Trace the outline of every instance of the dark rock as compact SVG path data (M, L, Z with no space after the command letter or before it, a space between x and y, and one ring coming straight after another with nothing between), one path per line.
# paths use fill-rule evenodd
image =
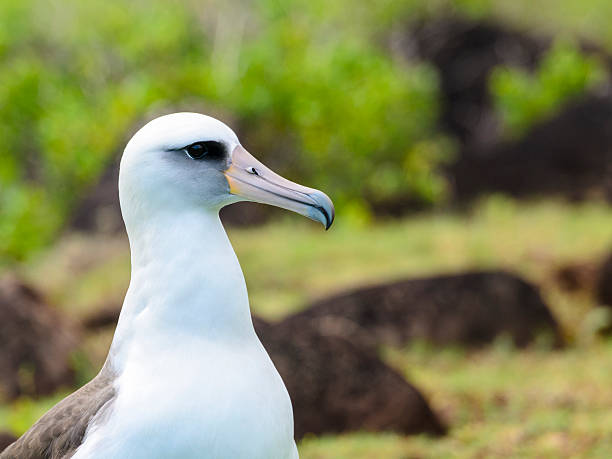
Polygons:
M446 169L456 199L464 201L488 192L503 192L518 197L546 194L557 194L573 199L584 199L597 195L612 198L612 95L586 94L583 99L570 102L554 117L536 124L523 138L517 141L505 141L502 135L502 122L497 113L489 89L489 81L492 70L501 65L534 70L551 43L551 39L531 36L495 23L470 21L452 17L425 23L417 27L399 41L398 47L406 54L432 63L440 74L442 106L441 128L459 140L458 160ZM597 56L611 69L611 58L601 47L582 41L579 46L586 53Z
M75 332L41 297L38 293L12 276L5 276L0 281L0 393L5 398L12 399L23 394L39 396L52 393L60 387L73 385L74 376L70 363L71 354L75 349L77 342Z
M566 107L560 114L533 127L525 137L517 141L500 143L491 147L463 151L457 163L450 167L449 173L453 180L456 197L460 199L472 198L484 192L499 191L518 197L557 194L573 199L583 199L593 197L612 199L612 95L591 95Z
M247 227L260 225L270 220L271 216L279 212L278 210L270 206L248 202L240 202L227 206L223 207L220 212L220 217L224 225L236 227Z
M405 434L425 433L442 436L447 429L433 412L418 390L406 382L402 376L382 362L377 356L369 351L359 348L344 338L324 335L305 324L301 327L291 328L282 324L270 325L258 319L254 321L258 334L285 383L293 403L296 440L308 433L318 434L354 431L393 431Z
M595 287L599 274L599 263L595 261L587 261L585 262L577 262L566 264L557 268L554 274L555 280L558 286L562 289L569 292L584 291L592 293Z
M0 432L0 452L1 452L5 449L16 440L17 440L17 437L11 433L7 432Z
M110 304L95 310L84 318L82 322L83 327L89 331L93 331L110 326L114 326L116 325L121 311L122 305Z
M119 161L120 157L116 155L115 157L100 176L97 183L87 191L83 193L83 197L72 212L69 228L81 232L110 233L114 234L123 231L124 227L119 202L118 188L119 166Z
M312 326L325 335L345 337L355 343L363 343L364 347L371 348L373 344L401 345L415 339L428 341L440 345L455 344L471 346L480 346L490 343L503 334L511 338L516 346L527 346L539 333L549 334L555 345L562 345L562 337L557 324L536 288L518 277L508 273L494 271L451 275L409 280L354 290L318 301L309 308L284 320L282 326L297 333L301 327Z
M439 72L442 96L441 128L455 136L465 146L488 145L498 140L500 123L493 106L489 91L489 77L492 70L499 65L504 65L533 69L548 46L548 42L534 38L497 24L484 22L472 22L454 17L426 22L413 31L404 46L407 52L433 64Z
M612 254L605 260L600 269L597 284L597 299L600 304L608 306L612 308Z
M270 332L274 325L271 323L267 321L256 316L252 316L252 319L253 325L259 337L261 338L262 334L265 336Z

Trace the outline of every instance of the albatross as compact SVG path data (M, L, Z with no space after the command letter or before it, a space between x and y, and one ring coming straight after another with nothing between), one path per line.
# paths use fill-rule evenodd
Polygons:
M87 384L58 403L1 454L0 458L183 458L282 459L299 457L293 435L293 414L289 395L276 369L254 331L244 277L235 254L219 218L219 209L231 203L247 200L282 207L315 220L329 228L334 218L334 207L329 197L320 191L293 183L274 173L245 150L230 127L209 116L193 113L177 113L156 118L140 129L127 144L120 163L119 186L120 205L131 249L131 278L108 356L99 374Z

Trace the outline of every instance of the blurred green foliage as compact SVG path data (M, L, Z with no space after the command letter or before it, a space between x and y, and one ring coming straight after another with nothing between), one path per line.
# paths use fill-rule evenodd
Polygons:
M25 0L21 2L0 2L0 255L0 264L24 258L57 237L82 193L120 152L131 133L153 115L187 108L216 114L237 129L246 147L278 171L311 186L324 188L333 198L340 212L367 216L369 203L410 196L432 203L444 196L445 182L435 171L453 150L452 142L435 131L439 100L437 75L428 64L408 62L391 43L412 21L451 12L478 18L494 13L500 7L494 0L383 0L375 3L315 0L203 1L190 0L78 1ZM563 102L599 82L604 74L598 61L581 55L574 46L560 41L550 53L534 76L515 69L499 69L491 78L491 89L510 133L518 136L532 123L550 114Z
M384 199L408 192L432 202L444 191L443 183L433 172L449 145L432 134L437 112L437 76L424 64L410 64L384 50L389 25L412 5L389 1L360 6L344 0L330 4L321 0L200 2L154 0L125 2L102 0L60 2L28 0L21 2L0 2L0 245L0 261L21 259L50 241L61 228L81 191L94 181L110 160L120 153L130 131L154 112L165 112L187 105L224 113L235 122L248 148L293 178L326 189L340 206L363 206L366 199Z
M561 40L556 42L542 59L539 67L533 74L521 69L506 67L498 67L490 76L490 87L494 102L503 119L507 135L514 137L519 136L535 123L552 115L564 104L605 81L608 77L605 65L596 57L583 54L573 42Z

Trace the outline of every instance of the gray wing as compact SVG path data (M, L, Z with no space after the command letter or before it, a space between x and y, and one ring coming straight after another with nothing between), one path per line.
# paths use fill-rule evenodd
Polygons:
M111 403L115 395L112 372L105 366L99 374L87 384L61 401L39 419L26 433L0 453L0 459L60 459L70 457L81 444L90 421L106 406Z

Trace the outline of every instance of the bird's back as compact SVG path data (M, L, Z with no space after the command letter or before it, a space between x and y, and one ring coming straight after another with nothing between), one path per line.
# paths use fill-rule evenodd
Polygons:
M44 415L23 435L0 454L0 459L58 459L70 457L81 444L91 420L111 403L115 394L112 372L105 366L94 379L74 393L62 400Z

